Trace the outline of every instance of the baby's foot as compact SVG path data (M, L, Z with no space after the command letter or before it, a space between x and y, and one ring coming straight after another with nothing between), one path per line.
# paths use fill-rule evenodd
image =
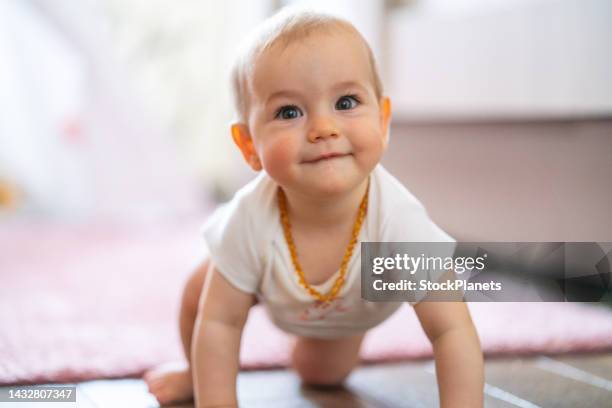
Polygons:
M188 401L193 399L193 386L191 372L187 363L178 362L160 365L146 372L143 377L148 387L149 392L153 394L161 405L173 404Z

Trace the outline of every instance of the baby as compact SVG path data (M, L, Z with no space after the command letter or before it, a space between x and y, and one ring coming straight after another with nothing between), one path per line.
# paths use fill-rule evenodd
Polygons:
M360 241L454 241L431 221L421 203L378 163L387 147L391 113L390 100L384 95L372 53L366 41L350 23L335 17L313 12L284 10L266 21L243 49L233 68L233 87L238 120L231 127L232 137L251 169L262 172L212 215L202 230L210 254L195 271L184 289L180 317L180 328L187 364L158 367L144 374L147 385L162 405L195 397L197 407L237 406L236 380L239 369L239 349L242 331L250 308L258 302L264 306L275 325L296 337L291 366L307 385L338 385L345 379L358 362L360 346L367 330L381 323L402 305L398 302L367 302L360 297ZM441 406L473 407L483 405L483 361L479 341L464 302L416 302L411 304L433 346Z

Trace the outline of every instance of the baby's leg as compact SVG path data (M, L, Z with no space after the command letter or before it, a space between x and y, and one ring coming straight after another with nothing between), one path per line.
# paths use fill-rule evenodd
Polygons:
M339 339L329 340L299 337L297 341L292 356L292 365L304 383L311 385L326 386L335 386L340 385L349 374L359 361L359 351L364 335L357 336Z
M182 294L179 319L179 329L186 361L161 365L150 370L143 377L150 391L162 405L189 400L193 398L193 387L191 370L189 365L191 352L191 342L200 296L204 281L209 265L209 261L205 260L196 269L190 277L186 284Z

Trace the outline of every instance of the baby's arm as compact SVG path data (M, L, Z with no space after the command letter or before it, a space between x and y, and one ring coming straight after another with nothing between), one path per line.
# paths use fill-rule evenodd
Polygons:
M430 302L426 301L416 304L414 308L424 330L433 346L441 407L483 407L484 372L483 357L478 337L466 304L462 302Z
M242 330L247 318L249 309L255 302L254 296L243 292L232 286L218 271L211 263L200 299L199 307L194 329L192 345L192 361L195 404L196 408L209 407L232 407L237 406L236 388L236 380L239 368L239 353Z

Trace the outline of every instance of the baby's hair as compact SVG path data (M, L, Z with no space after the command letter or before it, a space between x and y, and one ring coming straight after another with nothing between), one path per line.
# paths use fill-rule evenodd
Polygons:
M255 61L260 55L274 46L280 45L285 47L297 40L303 39L316 32L332 32L342 30L354 33L363 43L367 51L372 73L374 89L377 99L382 98L383 88L372 51L368 43L354 26L347 20L328 14L306 9L293 7L285 7L262 23L243 43L234 62L231 72L231 78L234 108L239 122L246 123L248 110L249 80L252 75Z

